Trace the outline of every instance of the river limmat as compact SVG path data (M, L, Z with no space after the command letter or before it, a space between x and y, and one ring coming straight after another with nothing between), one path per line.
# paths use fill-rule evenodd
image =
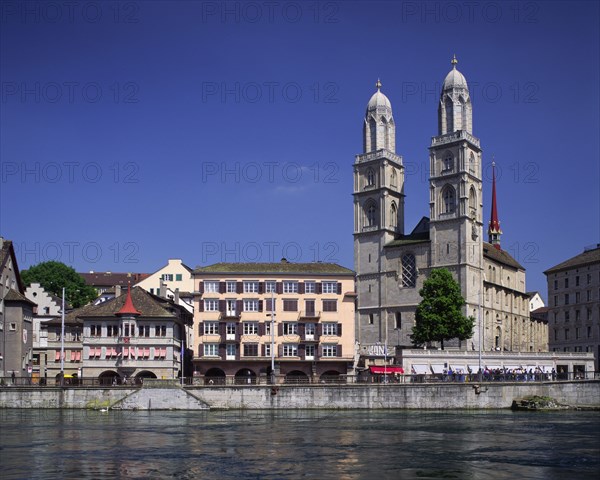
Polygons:
M147 412L67 410L7 410L1 410L0 455L4 479L31 478L172 478L189 479L208 478L273 479L290 478L343 479L392 478L518 479L577 479L594 478L600 469L600 414L596 412L514 412L506 410L482 411L327 411L323 410L251 411Z

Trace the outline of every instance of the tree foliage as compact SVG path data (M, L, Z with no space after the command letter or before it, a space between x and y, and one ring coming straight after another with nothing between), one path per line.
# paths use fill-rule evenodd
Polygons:
M441 348L444 349L444 341L455 338L466 340L472 336L475 321L473 317L466 317L462 311L465 301L461 293L460 286L453 278L451 273L446 269L433 269L419 292L422 299L416 310L415 319L415 324L412 330L412 342L418 345L434 341L441 342Z
M40 263L20 273L24 284L28 286L32 283L40 283L43 288L48 292L60 297L62 294L62 288L65 287L65 293L66 301L75 308L88 304L97 297L96 290L91 286L86 285L83 277L76 272L73 268L68 266L63 263L54 261L50 261Z

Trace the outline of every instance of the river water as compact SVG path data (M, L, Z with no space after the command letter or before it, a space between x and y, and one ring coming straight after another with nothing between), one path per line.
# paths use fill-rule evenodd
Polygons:
M556 479L564 480L597 478L600 473L600 412L592 412L428 411L278 411L145 412L38 410L0 410L0 475L1 479L108 478L250 479L520 479Z

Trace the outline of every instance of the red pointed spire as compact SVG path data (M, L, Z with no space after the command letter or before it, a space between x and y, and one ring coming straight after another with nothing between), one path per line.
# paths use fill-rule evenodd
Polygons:
M493 172L492 193L492 197L491 218L489 223L488 232L489 243L491 243L496 249L501 250L500 241L500 236L502 232L500 228L500 223L498 219L496 196L496 186L495 167L495 163L493 160L492 164Z
M141 315L141 312L137 311L133 303L131 295L131 285L129 281L128 287L127 294L125 302L123 307L115 314L121 316L136 316Z

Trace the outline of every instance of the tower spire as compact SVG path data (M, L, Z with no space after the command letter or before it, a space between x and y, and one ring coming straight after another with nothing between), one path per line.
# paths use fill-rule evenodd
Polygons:
M493 245L496 249L501 250L500 241L500 236L502 232L500 228L500 223L498 219L496 196L496 188L495 165L495 161L492 161L493 180L492 183L492 195L491 218L489 224L488 231L488 235L489 243Z

